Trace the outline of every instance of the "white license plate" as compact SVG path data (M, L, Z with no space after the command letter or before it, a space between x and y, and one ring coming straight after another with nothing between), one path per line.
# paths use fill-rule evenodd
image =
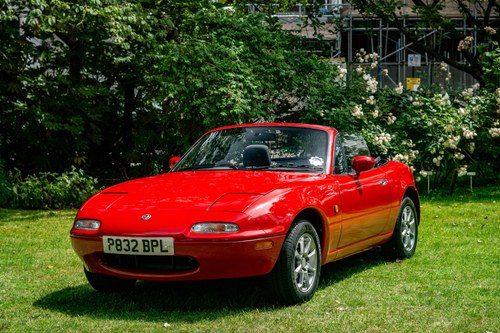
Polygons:
M115 254L150 255L174 255L174 242L172 237L156 238L123 237L107 236L103 236L103 248L105 253Z

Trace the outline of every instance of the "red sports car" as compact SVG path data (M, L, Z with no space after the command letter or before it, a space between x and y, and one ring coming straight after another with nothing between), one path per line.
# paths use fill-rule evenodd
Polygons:
M77 213L71 233L72 246L84 264L84 272L91 286L100 292L132 288L136 280L180 281L235 278L266 275L272 290L281 302L291 304L308 301L317 289L322 265L380 245L390 258L410 258L416 250L420 211L419 198L411 170L404 164L370 156L365 141L354 135L343 135L333 128L315 125L267 123L231 126L215 129L202 136L166 174L130 181L107 188L89 199Z

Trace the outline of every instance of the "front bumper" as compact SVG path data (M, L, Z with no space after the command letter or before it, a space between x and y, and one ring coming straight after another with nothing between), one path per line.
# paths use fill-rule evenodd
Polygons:
M271 272L279 256L285 235L236 241L218 240L209 241L189 240L175 242L175 256L170 256L151 258L147 258L143 256L120 258L120 256L104 255L101 236L88 236L71 234L71 242L74 250L84 263L88 271L113 276L140 280L177 281L220 279L246 277L264 275Z

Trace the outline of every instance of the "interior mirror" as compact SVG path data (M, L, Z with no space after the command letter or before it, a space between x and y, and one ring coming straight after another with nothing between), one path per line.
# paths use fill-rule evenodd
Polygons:
M169 164L169 169L172 169L177 163L180 159L180 157L179 156L175 156L171 158L170 157Z
M353 158L352 163L352 169L357 173L355 174L360 174L361 172L366 171L371 169L375 166L376 162L374 158L370 156L360 155L362 156L357 156Z

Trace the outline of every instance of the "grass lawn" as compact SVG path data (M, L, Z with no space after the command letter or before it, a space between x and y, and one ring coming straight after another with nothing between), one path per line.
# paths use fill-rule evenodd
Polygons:
M385 262L376 249L323 267L320 289L310 302L298 306L282 307L273 305L267 298L259 279L251 279L197 283L140 283L133 292L113 295L95 293L85 280L81 263L73 252L69 240L69 231L75 211L28 211L0 210L0 332L286 332L500 332L500 189L486 188L471 194L464 192L453 197L426 196L422 198L422 216L417 252L413 258L399 262Z

